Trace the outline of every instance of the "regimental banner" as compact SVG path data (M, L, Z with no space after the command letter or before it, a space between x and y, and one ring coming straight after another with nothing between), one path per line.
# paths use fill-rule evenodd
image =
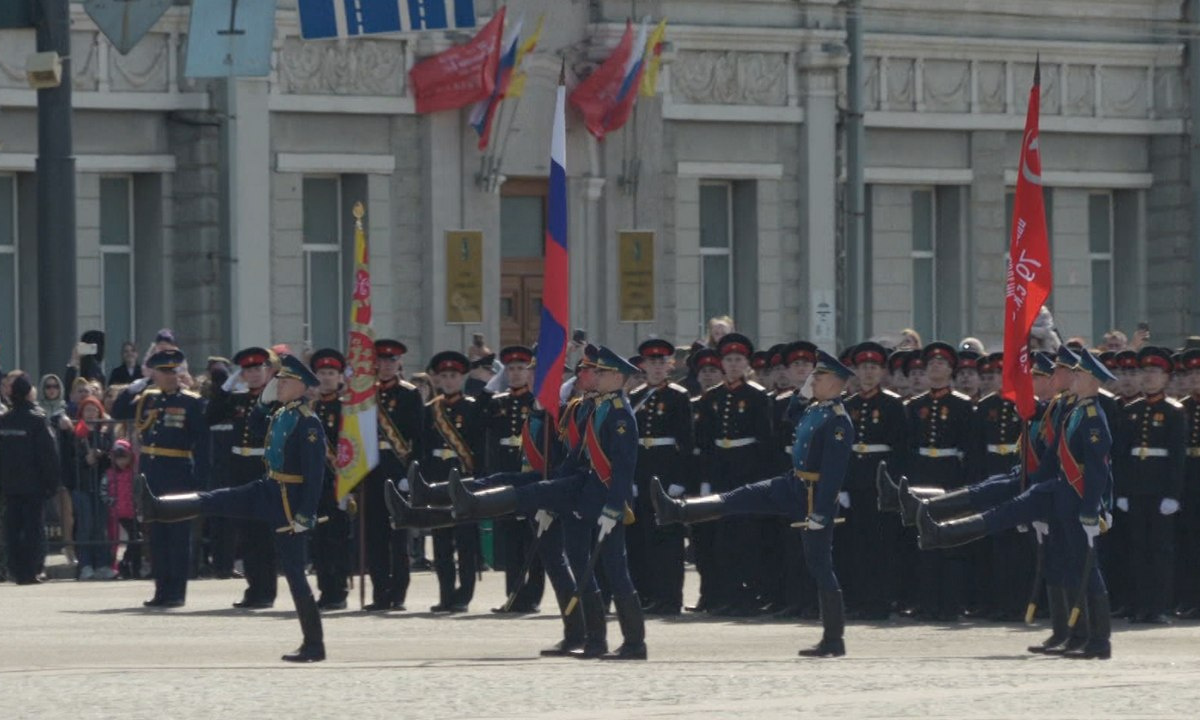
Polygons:
M483 322L482 312L483 296L483 232L478 230L451 230L445 232L446 252L446 323L451 324L478 324Z
M368 243L363 227L364 209L362 203L356 203L353 210L355 219L355 267L349 338L346 352L348 397L343 402L343 421L338 441L336 465L337 475L336 497L339 501L355 488L379 462L378 423L376 404L376 385L374 335L372 321L371 286Z
M620 321L635 323L652 322L655 318L654 272L654 244L655 236L653 231L629 230L619 232L619 283Z

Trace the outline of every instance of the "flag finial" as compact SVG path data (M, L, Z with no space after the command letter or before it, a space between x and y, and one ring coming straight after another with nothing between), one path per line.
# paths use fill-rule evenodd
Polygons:
M1035 72L1033 85L1040 86L1040 52L1035 55Z
M565 56L561 57L560 74L558 84L561 86L565 86Z

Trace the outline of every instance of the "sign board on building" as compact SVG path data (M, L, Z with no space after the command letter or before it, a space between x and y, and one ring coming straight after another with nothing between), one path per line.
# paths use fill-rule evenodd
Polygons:
M173 0L85 0L84 7L89 16L117 50L122 54L127 54L153 26L171 5Z
M0 4L0 29L13 28L34 28L33 13L33 8L35 0L2 0Z
M192 4L185 65L185 76L191 78L264 77L270 73L270 59L275 31L275 0L205 0Z
M476 24L474 0L298 0L302 38L309 40L346 38L379 33L401 33L448 29L473 28Z
M811 308L810 329L808 336L813 343L831 353L836 353L836 292L832 290L821 290L813 289L810 296Z
M482 322L483 286L483 264L482 260L483 232L476 230L452 230L445 233L446 249L446 322L450 324L477 324Z
M619 291L620 321L636 323L650 322L654 321L654 231L619 231Z

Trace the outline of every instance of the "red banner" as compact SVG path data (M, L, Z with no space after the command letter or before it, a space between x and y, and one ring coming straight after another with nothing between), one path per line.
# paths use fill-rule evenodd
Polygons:
M416 112L423 113L456 109L489 98L495 86L506 8L502 5L498 12L480 32L466 44L448 49L415 65L409 73L416 100Z
M622 87L625 82L626 66L634 51L634 42L632 26L627 20L627 26L623 36L611 56L571 93L570 102L583 116L587 128L597 139L602 139L611 127L612 120L610 116L621 96ZM631 94L636 95L636 86Z
M1031 419L1036 407L1031 376L1032 362L1029 347L1030 330L1053 285L1042 184L1039 137L1040 65L1038 65L1030 94L1015 195L1009 256L1007 262L1002 396L1015 403L1022 418Z

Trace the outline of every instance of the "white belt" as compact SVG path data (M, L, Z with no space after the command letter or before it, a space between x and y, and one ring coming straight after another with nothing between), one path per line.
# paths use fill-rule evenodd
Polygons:
M852 450L856 453L862 454L873 453L890 452L892 449L890 445L884 444L864 444L861 443L852 445Z
M729 449L747 446L757 443L757 438L737 438L733 439L723 438L719 438L714 441L715 446L722 449Z
M459 457L458 453L451 449L443 448L433 449L432 454L433 457L441 459L451 459Z
M1136 447L1131 449L1131 456L1143 459L1150 457L1169 457L1170 454L1168 449L1162 448Z
M210 426L210 431L232 431L233 427L232 423L224 423Z
M949 457L962 458L963 452L956 448L918 447L918 455L932 458Z
M989 444L985 446L988 453L1000 455L1008 455L1015 454L1019 451L1020 447L1019 443L1012 443L1008 444Z
M265 455L265 448L239 447L233 447L231 452L235 455L245 457L260 457Z
M644 448L670 446L674 446L678 443L674 437L663 437L657 438L651 437L639 438L639 444Z
M513 436L500 438L498 442L500 446L511 447L520 447L522 441L521 436Z

